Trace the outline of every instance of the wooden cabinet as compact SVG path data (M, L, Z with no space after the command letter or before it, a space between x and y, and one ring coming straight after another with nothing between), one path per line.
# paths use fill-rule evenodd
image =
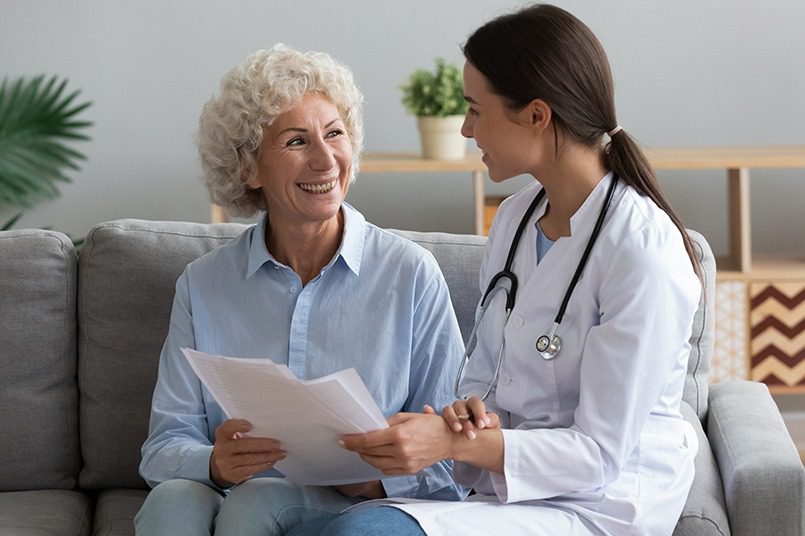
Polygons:
M730 379L749 379L765 382L774 393L805 393L805 228L800 250L780 254L759 254L753 250L751 228L750 169L805 168L805 146L778 146L774 147L732 147L681 149L663 149L646 152L655 169L724 169L727 188L729 254L717 259L716 324L716 350L712 364L711 379L715 381ZM774 217L768 213L762 217Z

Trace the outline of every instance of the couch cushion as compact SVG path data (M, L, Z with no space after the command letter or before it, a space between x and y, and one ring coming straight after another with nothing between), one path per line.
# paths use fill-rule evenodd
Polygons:
M0 436L2 444L0 459L0 490L27 490L44 488L69 489L75 486L80 464L78 438L75 333L76 328L75 313L76 258L72 242L64 234L43 230L0 231Z
M699 450L695 459L695 475L693 484L679 521L673 536L729 536L730 530L725 504L725 498L719 469L707 438L704 433L701 422L696 414L688 404L683 402L681 406L683 417L695 428L699 444Z
M479 285L479 272L485 249L486 237L471 235L462 235L432 232L428 233L409 231L391 230L397 234L417 243L433 253L443 272L450 291L452 303L457 316L462 335L466 341L473 327L476 307L481 295Z
M90 231L79 258L78 303L79 338L79 366L81 445L84 462L79 481L83 488L147 488L139 474L140 448L147 435L150 407L160 352L168 327L175 282L187 263L242 232L245 226L238 224L209 225L205 224L119 220L98 225Z
M135 532L133 520L145 500L148 493L146 490L128 489L99 491L96 501L96 507L93 533L97 535L112 536L134 536Z
M91 518L91 503L84 494L76 491L60 490L38 490L40 491L0 492L0 536L86 536L90 534Z
M698 310L695 314L690 340L691 350L683 395L683 400L693 408L700 420L704 420L707 413L708 397L708 386L710 363L714 350L715 326L715 284L716 268L714 256L709 245L702 235L689 229L688 233L691 238L701 264L704 278L703 289Z

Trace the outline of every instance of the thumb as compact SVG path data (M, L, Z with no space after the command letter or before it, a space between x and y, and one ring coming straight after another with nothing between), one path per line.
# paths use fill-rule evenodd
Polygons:
M425 414L436 415L436 411L429 405L425 404L422 411Z
M391 416L387 420L389 426L393 426L404 423L410 420L415 418L419 414L413 413L408 413L402 412Z
M239 433L248 433L252 428L251 422L241 419L230 419L223 422L216 430L216 439L223 438L230 439Z

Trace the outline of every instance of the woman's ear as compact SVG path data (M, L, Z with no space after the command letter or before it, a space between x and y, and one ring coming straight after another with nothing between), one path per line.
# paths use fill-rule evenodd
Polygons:
M536 131L534 132L540 134L543 132L550 126L552 115L552 111L549 105L542 99L534 99L527 105L529 124Z
M255 190L263 187L259 180L258 174L248 169L244 169L241 174L241 178L246 186L246 188L250 190Z

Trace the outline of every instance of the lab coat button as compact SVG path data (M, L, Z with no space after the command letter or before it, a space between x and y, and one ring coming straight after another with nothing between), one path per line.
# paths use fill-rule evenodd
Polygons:
M519 315L515 315L513 319L513 326L516 328L520 328L523 326L524 322L523 318Z
M289 292L295 294L297 292L297 288L295 286L291 286L289 289Z

